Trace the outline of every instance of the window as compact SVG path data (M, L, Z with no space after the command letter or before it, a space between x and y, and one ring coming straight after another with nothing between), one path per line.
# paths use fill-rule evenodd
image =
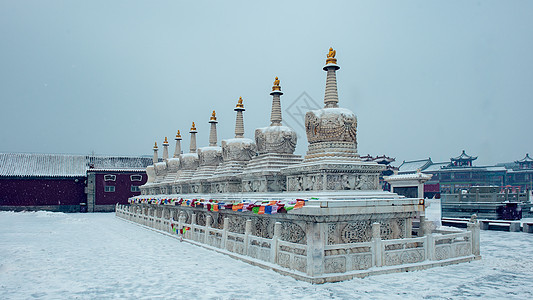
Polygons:
M131 175L130 177L131 181L142 181L142 175Z
M105 186L105 192L115 192L115 186Z
M104 181L116 181L116 175L104 175Z
M139 192L141 191L139 187L139 186L132 185L130 190L132 191L130 192Z

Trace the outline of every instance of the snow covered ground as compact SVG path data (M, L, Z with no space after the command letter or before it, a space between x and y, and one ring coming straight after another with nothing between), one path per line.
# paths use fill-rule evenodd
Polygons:
M336 283L314 285L256 267L178 240L118 219L112 214L70 214L43 212L28 212L24 213L0 212L0 299L108 299L112 298L133 299L305 299L352 299L357 298L380 299L464 299L468 298L513 299L533 299L533 234L486 231L481 231L481 248L483 259L479 261L416 272L382 275Z

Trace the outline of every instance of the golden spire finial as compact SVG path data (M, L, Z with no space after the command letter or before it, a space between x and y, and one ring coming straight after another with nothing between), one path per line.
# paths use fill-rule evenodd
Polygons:
M279 90L277 91L281 91L281 88L279 84L280 84L280 81L276 75L273 85L274 84L273 88L272 86L272 91Z
M191 131L196 131L195 123L193 121L192 124Z
M154 147L154 149L157 149L158 148L157 143L158 142L155 142Z
M168 141L166 136L164 142L164 143L168 144Z
M336 52L331 46L327 55L327 56L326 64L333 63L331 64L336 64L337 61L335 57L336 56Z
M216 114L214 109L210 118L210 120L216 121Z
M244 108L242 96L241 98L240 96L237 104L236 107L239 108Z
M180 130L178 130L176 135L176 139L181 139Z

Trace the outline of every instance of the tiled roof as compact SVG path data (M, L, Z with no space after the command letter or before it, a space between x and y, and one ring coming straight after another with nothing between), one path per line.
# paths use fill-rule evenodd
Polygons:
M430 158L427 159L410 161L405 161L400 165L399 169L399 173L411 173L415 172L419 170L423 171L432 164L432 162Z
M132 170L144 170L146 166L152 163L151 158L139 157L98 156L55 154L14 153L0 153L0 176L8 177L81 177L86 176L86 172L92 165L95 169Z
M425 169L424 172L430 172L437 171L443 168L444 167L446 167L451 164L448 162L442 162L440 163L434 163Z

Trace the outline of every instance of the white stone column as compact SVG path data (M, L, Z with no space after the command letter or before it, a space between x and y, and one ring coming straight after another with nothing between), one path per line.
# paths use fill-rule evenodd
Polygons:
M327 57L326 64L322 69L327 72L326 84L324 100L325 106L327 108L333 107L338 107L338 96L336 76L336 71L341 68L337 65L337 59L335 58L336 52L330 47Z
M217 137L217 133L216 124L218 123L216 119L215 112L214 110L210 119L209 123L211 124L210 129L209 142L209 146L217 146L217 142L218 138Z
M212 219L213 218L209 215L207 215L206 218L206 223L204 232L205 236L204 239L204 243L207 245L209 245L208 241L209 235L209 230Z
M249 235L251 235L252 223L253 222L249 219L248 219L245 224L245 228L244 247L244 254L247 255L248 255L249 241Z
M153 157L153 164L156 164L158 161L158 149L157 142L155 142L153 149L154 152Z
M472 250L472 254L479 256L480 254L480 225L478 221L477 220L473 223L471 222L467 223L467 230L471 232Z
M279 239L281 235L281 222L276 222L274 226L274 232L272 240L271 251L271 262L275 264L277 264L277 260L279 249Z
M338 94L336 76L336 70L340 69L340 67L333 64L329 64L324 67L325 72L326 70L327 72L326 87L325 91L325 95L324 99L325 107L338 107Z
M374 245L374 252L375 258L374 265L377 267L381 267L383 264L383 248L381 240L381 234L380 223L377 223L377 222L372 224L372 241Z
M198 240L194 238L196 237L195 236L196 220L196 215L194 212L191 217L191 234L192 240Z
M193 121L192 126L190 132L191 133L190 148L190 153L196 153L197 148L196 143L196 132L197 134L196 128L194 123Z
M224 249L225 249L228 247L226 246L228 234L229 228L229 218L227 217L224 218L223 231L221 244L221 248Z
M180 134L180 131L178 130L175 138L176 142L176 144L175 151L173 156L174 158L178 158L180 156L181 152L181 142L182 138Z
M237 113L236 117L235 132L235 138L243 138L244 136L244 126L243 115L243 111L245 111L242 99L242 97L240 97L235 109L234 109Z
M321 276L324 272L324 257L325 235L325 228L324 223L307 222L307 275L312 276Z
M274 86L272 88L272 92L269 94L273 96L273 99L271 113L271 125L269 126L281 126L282 124L282 116L280 100L280 95L284 95L281 91L281 87L279 86L279 82L278 77L276 77L274 82Z
M168 150L169 143L168 142L167 137L165 137L165 139L163 143L163 160L167 161L169 157Z

